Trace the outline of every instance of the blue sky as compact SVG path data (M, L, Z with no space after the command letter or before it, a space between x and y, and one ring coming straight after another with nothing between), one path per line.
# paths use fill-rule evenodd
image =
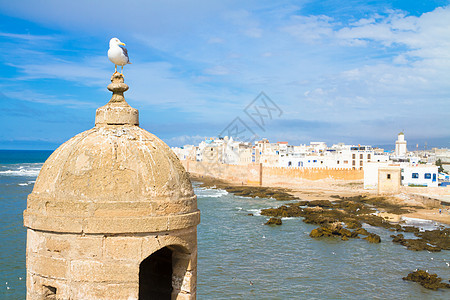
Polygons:
M117 37L126 43L132 65L125 66L125 81L131 88L125 95L128 102L140 111L141 127L155 134L171 146L196 143L208 136L218 136L237 116L260 137L297 144L317 141L380 145L393 145L398 132L404 130L409 145L450 147L450 1L339 1L333 0L311 1L77 1L8 1L0 0L0 63L1 67L0 116L0 149L53 149L76 134L93 127L96 109L110 100L110 93L106 88L115 67L107 58L109 38ZM263 91L284 112L267 121L262 129L257 126L246 116L244 109Z

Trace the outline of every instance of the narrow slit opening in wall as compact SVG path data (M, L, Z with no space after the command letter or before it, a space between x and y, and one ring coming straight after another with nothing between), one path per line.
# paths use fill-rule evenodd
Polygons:
M56 287L44 285L43 287L44 293L44 299L47 300L57 299L56 297L57 289Z

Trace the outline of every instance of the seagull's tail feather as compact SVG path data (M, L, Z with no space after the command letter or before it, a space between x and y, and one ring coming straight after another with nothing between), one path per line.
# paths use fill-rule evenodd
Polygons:
M133 64L131 62L127 62L127 64Z

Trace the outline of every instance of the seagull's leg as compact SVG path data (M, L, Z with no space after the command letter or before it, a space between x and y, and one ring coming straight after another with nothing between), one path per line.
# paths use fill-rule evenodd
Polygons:
M117 71L117 65L115 65L115 74Z
M121 73L123 77L123 66L121 66Z

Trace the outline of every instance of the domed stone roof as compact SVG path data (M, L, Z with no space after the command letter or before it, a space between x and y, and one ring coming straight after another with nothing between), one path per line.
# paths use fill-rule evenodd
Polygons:
M44 164L36 181L33 191L28 198L27 210L24 212L25 226L37 229L64 232L83 232L87 233L108 232L150 232L176 229L199 221L199 213L191 183L186 172L177 157L166 144L154 135L142 129L138 125L138 112L128 105L123 97L123 92L129 88L123 81L123 76L115 72L108 87L114 93L110 102L97 110L95 127L77 135L59 147Z

